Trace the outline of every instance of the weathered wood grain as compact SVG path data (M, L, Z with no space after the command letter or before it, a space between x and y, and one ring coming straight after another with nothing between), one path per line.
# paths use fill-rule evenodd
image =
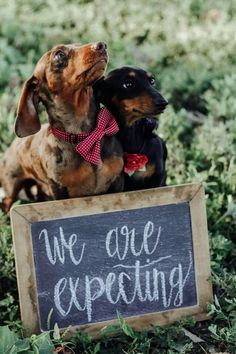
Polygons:
M32 224L42 221L55 220L99 214L107 214L119 211L134 210L142 208L146 208L174 204L189 203L190 208L192 237L194 260L194 266L198 303L194 306L144 314L132 316L126 318L128 324L138 329L148 328L154 324L164 325L172 322L183 316L189 315L194 316L198 320L206 319L206 304L212 300L212 288L209 280L210 276L210 266L207 225L203 186L199 184L188 184L177 186L160 188L142 191L105 195L93 197L80 198L17 206L11 210L11 217L18 284L22 320L24 325L29 333L34 333L39 331L39 324L40 322L38 300L36 286L36 277L35 264L33 256L32 239L31 228ZM72 332L78 328L93 335L97 335L102 328L117 323L117 320L110 320L82 325L73 327Z

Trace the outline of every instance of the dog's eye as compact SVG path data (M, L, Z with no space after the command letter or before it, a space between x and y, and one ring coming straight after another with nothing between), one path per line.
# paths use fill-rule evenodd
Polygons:
M131 81L127 81L123 83L122 86L126 89L133 88L134 87L134 83Z
M154 77L150 77L152 78L149 78L149 81L152 86L155 86L156 81Z
M62 60L66 58L66 54L61 50L58 50L54 55L54 59L57 60Z

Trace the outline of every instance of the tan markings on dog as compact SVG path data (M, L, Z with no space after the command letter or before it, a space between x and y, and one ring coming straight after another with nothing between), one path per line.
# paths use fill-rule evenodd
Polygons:
M154 103L153 100L149 94L143 93L137 97L130 99L125 99L120 101L119 104L120 104L122 113L125 117L127 125L131 125L137 120L144 117L148 114L154 114L156 108Z
M55 154L56 150L56 147L51 145L47 143L46 147L45 148L46 153L50 155L53 154Z
M102 165L100 169L99 168L96 190L97 193L101 193L105 191L104 185L105 186L107 186L107 184L110 184L115 181L115 180L119 175L121 172L123 168L123 158L119 157L112 157L110 158L105 160Z
M48 128L46 132L45 137L48 138L51 134L52 136L52 132L50 128Z
M13 205L14 199L13 197L8 197L4 198L3 204L2 202L0 206L5 212L8 212L10 210L12 203Z
M42 172L43 177L44 176L47 176L47 172L46 169L45 169L41 159L39 159L39 166Z
M38 173L36 173L34 169L32 167L28 166L29 167L25 166L25 171L27 179L28 178L33 177L31 178L39 179Z
M128 76L133 77L137 76L136 75L136 73L132 71L128 73Z
M64 88L69 90L73 92L81 83L85 81L89 84L91 80L91 83L95 79L103 75L106 66L106 62L99 60L102 59L98 57L96 51L91 51L91 46L84 46L82 47L74 48L74 50L70 53L71 57L68 65L63 72L63 76Z
M79 118L77 118L80 124L83 124L82 130L86 132L92 129L91 123L89 120L90 114L90 110L92 110L91 104L89 98L93 94L92 89L93 88L89 87L77 92L72 96L71 96L70 92L63 91L62 96L64 101L67 102L72 115ZM68 119L70 119L70 116L68 116Z
M67 187L70 197L75 197L79 195L82 196L93 194L93 192L96 187L96 181L92 166L88 163L87 162L83 162L79 167L65 172L64 173L61 177L61 185Z
M147 77L149 78L153 77L153 74L149 72L146 72Z
M147 164L146 167L146 171L137 171L132 175L132 179L133 177L138 179L143 178L150 178L155 172L155 165L153 164Z
M29 136L25 143L25 149L29 151L31 147L33 136Z
M90 79L90 76L95 75L99 75L99 73L96 73L93 67L99 59L97 55L96 51L91 50L91 45L78 46L76 45L60 45L53 48L49 55L49 59L51 64L46 70L46 74L47 84L50 91L58 94L62 90L68 90L73 93L77 89L86 81ZM59 69L55 68L55 63L54 56L58 50L62 50L68 57L68 63L62 71ZM104 69L100 68L100 72L105 69L106 63L103 63L103 68Z

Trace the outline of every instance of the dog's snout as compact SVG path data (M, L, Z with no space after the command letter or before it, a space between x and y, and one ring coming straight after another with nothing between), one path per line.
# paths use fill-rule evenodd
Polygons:
M166 99L162 98L163 99L158 99L156 102L156 106L160 108L164 108L163 109L168 105L168 101Z
M101 52L105 52L107 48L107 44L104 42L98 42L94 44L93 45L93 49L96 51Z

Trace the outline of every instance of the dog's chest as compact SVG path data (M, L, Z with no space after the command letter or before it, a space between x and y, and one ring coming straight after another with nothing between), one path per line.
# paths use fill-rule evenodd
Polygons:
M122 172L123 166L123 160L122 158L117 156L113 156L105 160L98 168L97 173L97 177L96 194L104 192L106 192L114 181L120 174Z
M79 166L74 168L70 170L63 172L60 179L61 185L66 187L68 192L69 197L75 197L91 195L103 193L107 191L114 180L118 177L122 170L123 164L123 160L119 157L111 157L100 163L98 167L95 167L86 161L82 162Z

